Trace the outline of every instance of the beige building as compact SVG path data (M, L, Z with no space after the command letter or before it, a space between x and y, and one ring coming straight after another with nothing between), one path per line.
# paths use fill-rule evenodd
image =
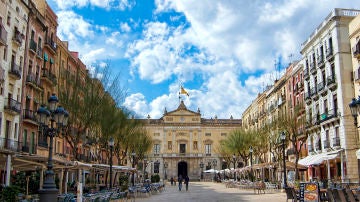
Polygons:
M165 108L163 116L159 119L152 119L149 117L145 120L147 129L153 140L153 149L147 158L148 162L160 162L159 171L160 178L165 178L165 172L169 178L181 175L188 175L190 179L200 179L201 173L200 162L204 164L203 170L212 168L218 170L222 169L227 166L224 160L218 152L219 142L227 137L233 130L241 127L241 119L233 119L232 115L229 119L218 119L217 117L209 119L202 118L199 108L196 112L188 109L182 100L176 110L168 112ZM147 172L153 173L153 163L147 167Z
M354 76L354 89L353 87L354 93L354 98L358 98L360 95L360 15L356 17L350 22L349 27L349 33L350 43L352 50L352 61ZM359 163L360 155L360 150L357 150L356 155ZM357 144L359 144L359 131L357 131ZM357 117L357 123L359 123L359 117Z
M307 141L309 156L299 161L300 164L308 166L310 178L323 179L333 179L345 181L358 181L358 163L354 152L358 149L357 138L357 131L353 125L353 121L348 104L349 104L354 95L351 78L352 69L348 27L351 20L360 13L360 10L342 9L334 9L315 30L302 45L301 55L303 55L304 73L305 102L306 118L307 121L306 130L309 135Z

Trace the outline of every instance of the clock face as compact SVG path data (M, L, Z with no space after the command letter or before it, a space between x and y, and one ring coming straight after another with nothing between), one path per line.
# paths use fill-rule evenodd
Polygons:
M180 121L183 122L185 121L185 118L184 117L180 117Z

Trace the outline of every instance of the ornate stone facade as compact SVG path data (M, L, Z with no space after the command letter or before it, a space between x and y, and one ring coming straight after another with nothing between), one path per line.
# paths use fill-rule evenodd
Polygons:
M232 116L228 119L217 119L217 117L209 119L202 118L199 108L196 112L187 109L183 101L181 101L177 109L168 113L165 108L163 117L159 119L152 119L149 117L145 120L147 129L153 140L153 148L147 158L148 162L160 162L159 171L159 175L163 178L177 177L179 174L188 175L191 180L200 179L201 173L200 162L204 164L203 170L212 168L217 170L221 170L226 166L221 155L218 152L219 142L230 134L232 130L241 127L241 119L233 119ZM154 163L150 163L146 169L148 173L153 173L154 169Z

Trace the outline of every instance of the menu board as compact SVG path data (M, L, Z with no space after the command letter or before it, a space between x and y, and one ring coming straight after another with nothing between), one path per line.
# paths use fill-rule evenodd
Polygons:
M319 188L318 183L300 183L299 195L300 201L301 202L318 202L320 201L319 192Z

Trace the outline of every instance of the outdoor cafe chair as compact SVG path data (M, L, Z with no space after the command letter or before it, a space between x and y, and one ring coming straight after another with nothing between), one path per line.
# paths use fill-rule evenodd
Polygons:
M292 187L285 187L286 194L287 198L287 202L290 198L292 201L292 202L296 202L300 199L297 193L296 194L296 190Z

